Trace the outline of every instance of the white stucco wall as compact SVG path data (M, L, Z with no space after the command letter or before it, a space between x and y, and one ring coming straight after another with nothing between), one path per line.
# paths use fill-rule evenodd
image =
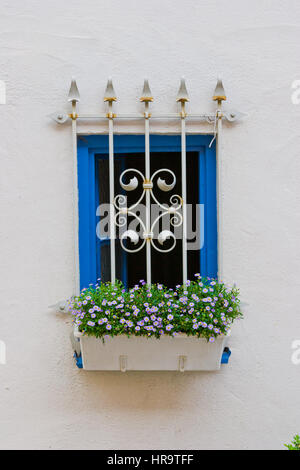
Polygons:
M2 0L1 5L0 30L0 77L7 85L7 105L0 105L0 129L1 187L0 210L1 282L0 339L7 344L7 365L0 365L0 448L117 448L214 449L279 448L300 430L300 367L291 362L291 341L300 338L299 304L300 270L299 176L300 172L300 107L291 103L291 83L300 77L300 3L292 0L271 1L163 0L41 1ZM235 325L230 343L232 354L229 364L218 373L88 373L75 368L69 338L70 320L47 307L71 295L74 287L72 196L72 159L70 126L57 126L47 116L54 111L67 110L66 95L72 74L77 77L82 99L79 109L89 112L105 110L102 99L107 77L112 74L119 99L118 111L135 111L144 76L148 76L156 99L152 110L175 111L174 99L182 73L186 78L191 98L190 111L210 111L215 109L211 99L217 75L222 75L228 96L228 105L250 114L243 122L224 129L224 158L223 177L224 199L224 272L227 280L236 282L247 305L244 310L245 319ZM203 128L193 126L194 132Z

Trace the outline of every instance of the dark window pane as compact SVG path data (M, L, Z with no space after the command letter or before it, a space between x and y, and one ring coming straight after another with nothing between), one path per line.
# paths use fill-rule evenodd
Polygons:
M152 248L151 252L152 260L152 283L160 282L170 287L182 283L182 239L177 239L176 247L171 252L164 254ZM146 257L145 248L136 253L127 253L120 247L120 240L116 239L116 277L124 281L130 288L141 280L146 278ZM153 191L159 202L170 204L170 197L174 194L181 194L181 153L164 152L164 153L151 153L151 174L163 167L172 170L176 176L176 184L173 190L169 192L164 192L158 189L156 185ZM144 154L115 155L115 194L126 194L128 207L137 201L141 192L141 184L136 190L124 193L119 183L119 176L125 169L134 168L144 173ZM199 189L198 152L187 152L187 204L193 204L193 230L196 231L196 210L200 209L195 205L199 203ZM109 202L109 183L108 160L107 156L99 156L97 170L99 193L99 203ZM110 256L109 241L100 242L100 254L101 266L99 270L103 281L110 280ZM192 278L194 273L200 271L200 250L188 251L188 278ZM167 184L171 183L172 177L167 172L159 174L161 178L165 179ZM133 175L128 174L125 178L127 183ZM168 240L164 246L168 246ZM157 228L161 230L163 226ZM153 241L158 244L157 240Z

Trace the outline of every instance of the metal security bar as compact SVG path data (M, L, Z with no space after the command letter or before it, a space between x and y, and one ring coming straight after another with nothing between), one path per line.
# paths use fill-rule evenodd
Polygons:
M110 244L111 266L111 282L115 283L116 274L115 251L115 235L114 206L112 203L114 199L114 156L113 133L114 130L113 125L113 118L112 105L115 100L116 102L116 95L112 85L112 81L113 80L109 79L105 93L104 101L108 102L109 108L108 114L107 114L109 126L109 183L110 205Z
M183 284L186 284L187 278L187 225L186 206L187 202L186 187L186 130L185 121L186 117L185 104L189 100L184 79L181 80L180 88L177 97L177 102L181 102L181 114L180 112L181 120L181 169L182 191L183 209L182 207L183 217L183 222L182 245L182 262L183 280Z
M187 277L187 211L186 178L186 122L190 120L205 121L214 126L212 141L217 139L217 194L218 216L218 277L223 278L223 269L221 260L222 250L222 203L221 170L222 166L221 147L222 119L232 122L244 117L243 113L222 110L222 101L227 100L221 79L219 79L212 99L217 102L217 108L215 113L200 114L187 114L186 105L189 99L184 78L182 77L176 101L181 105L178 113L154 115L150 113L150 103L154 100L146 78L140 100L144 105L144 113L124 114L117 114L113 112L113 103L117 100L111 79L108 80L105 92L104 101L108 103L108 112L97 115L77 114L77 103L81 101L75 79L72 80L68 97L68 101L72 103L72 110L71 114L57 113L51 116L56 122L62 124L72 119L72 132L74 175L74 221L76 294L79 294L78 215L77 172L77 120L104 120L108 121L109 153L110 243L111 269L111 282L114 283L116 279L115 247L116 227L122 228L126 226L128 216L134 217L143 230L141 246L128 247L125 242L128 238L133 245L137 245L140 239L138 233L133 229L125 230L120 236L120 242L123 249L128 252L135 253L141 250L146 246L146 276L147 284L151 284L151 248L164 253L172 251L176 244L176 238L172 230L163 230L158 233L157 239L159 246L154 242L153 232L163 217L169 214L171 226L176 227L182 227L182 282L186 285ZM114 180L114 120L144 120L145 144L145 175L135 168L126 169L120 176L120 185L124 191L134 191L141 182L143 190L139 199L128 208L126 202L126 197L122 194L115 195ZM162 191L169 192L176 186L176 176L170 169L162 168L158 170L151 176L150 167L150 123L153 119L168 120L179 119L181 123L181 195L173 194L170 198L169 207L159 202L153 191L154 184ZM145 220L136 214L135 209L144 199L146 204ZM159 206L160 214L151 222L151 204L153 200ZM167 173L172 176L172 181L169 185L158 174ZM123 177L129 173L134 174L127 185ZM171 246L166 249L162 247L167 239L171 240Z

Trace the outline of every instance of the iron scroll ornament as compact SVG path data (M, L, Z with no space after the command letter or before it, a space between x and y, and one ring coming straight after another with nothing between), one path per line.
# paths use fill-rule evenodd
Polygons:
M166 249L161 248L154 243L153 234L156 227L160 220L167 215L171 216L170 223L173 227L180 227L183 222L183 217L181 211L183 204L182 198L177 194L173 194L170 198L170 205L162 204L153 193L154 179L158 176L156 180L156 185L161 191L168 192L174 188L176 183L176 177L173 171L166 169L160 169L153 173L149 181L144 176L138 169L131 168L122 172L119 179L121 187L126 191L133 191L139 187L139 178L142 182L143 189L142 193L135 203L128 207L125 206L127 199L125 195L119 194L114 199L114 207L116 208L115 221L115 225L120 228L125 227L127 222L127 216L133 216L143 229L143 242L138 248L129 248L125 246L124 241L128 238L136 246L140 238L136 230L130 229L125 231L120 237L120 242L123 249L129 253L135 253L142 250L148 240L156 251L167 253L173 250L176 245L176 238L174 234L171 230L163 230L158 233L157 241L162 247L167 239L171 239L172 243L170 247ZM161 213L157 216L148 228L142 219L136 214L135 210L145 197L147 191L149 191L151 197L160 209ZM166 181L159 176L162 173L167 173L171 175L172 179L171 183L167 185ZM126 185L123 177L128 173L135 174Z

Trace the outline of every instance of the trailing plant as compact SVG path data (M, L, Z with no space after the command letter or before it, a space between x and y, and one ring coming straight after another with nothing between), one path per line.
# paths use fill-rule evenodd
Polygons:
M223 283L211 278L204 279L197 273L194 281L187 281L186 285L179 285L173 290L160 284L146 285L145 280L127 291L119 280L113 286L110 282L92 285L82 290L79 296L74 298L70 301L71 313L80 332L98 337L112 336L124 334L159 338L163 335L175 335L181 333L193 336L203 337L212 342L220 335L227 334L233 321L242 316L239 304L239 292L237 288L227 288Z
M285 447L289 450L296 450L300 451L300 437L299 435L295 435L291 444L285 444Z

